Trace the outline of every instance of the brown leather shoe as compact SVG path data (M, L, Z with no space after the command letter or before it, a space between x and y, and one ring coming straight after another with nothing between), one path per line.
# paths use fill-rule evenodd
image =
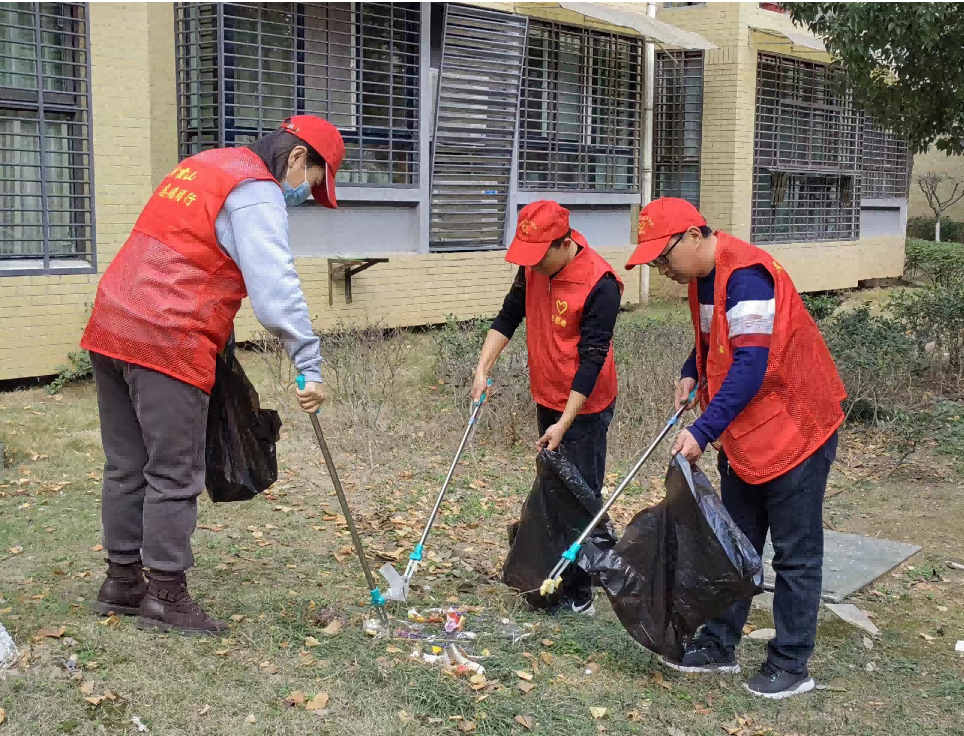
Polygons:
M151 571L148 575L148 591L142 602L136 624L137 628L146 630L155 629L164 632L172 631L186 635L214 635L228 630L229 626L226 622L217 620L208 615L189 595L185 573L164 573Z
M138 560L129 564L121 564L113 562L107 559L108 566L107 577L101 587L96 600L91 605L93 610L104 615L116 614L123 615L138 615L142 601L147 593L148 585L144 577L142 562Z

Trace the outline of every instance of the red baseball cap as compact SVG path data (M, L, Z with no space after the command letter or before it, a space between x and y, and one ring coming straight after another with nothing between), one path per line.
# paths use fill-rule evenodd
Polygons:
M662 197L650 203L640 212L638 224L638 244L625 267L630 270L637 265L649 263L656 259L666 247L671 237L687 231L691 227L703 227L708 223L694 206L685 200L678 198Z
M569 211L553 200L540 200L529 204L519 212L516 234L508 249L505 260L511 263L522 266L534 266L542 260L553 241L570 234ZM574 236L579 235L573 231Z
M326 175L324 184L311 188L311 193L315 201L329 208L336 208L335 177L344 157L345 145L340 133L332 124L322 118L312 115L301 115L287 118L280 127L296 136L314 149L326 161Z

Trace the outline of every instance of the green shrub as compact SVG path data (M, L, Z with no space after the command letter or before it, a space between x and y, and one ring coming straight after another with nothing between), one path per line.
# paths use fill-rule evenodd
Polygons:
M913 238L933 241L935 234L935 227L936 221L934 217L914 217L908 219L906 233L908 238ZM947 218L941 217L941 242L951 242L964 243L964 223Z
M957 243L940 243L908 237L905 252L905 277L910 281L934 284L948 284L964 281L964 246Z
M876 419L889 416L913 383L915 359L914 343L906 334L901 324L890 317L872 314L866 305L855 310L843 312L822 325L825 339L847 388L848 396L845 406L849 417Z
M84 350L68 353L68 364L57 367L58 375L47 387L47 392L52 395L62 390L67 384L92 377L93 373L89 352Z
M946 366L958 373L964 368L964 280L944 284L931 285L918 289L901 291L893 295L890 301L889 308L904 329L912 335L917 348L917 356L940 375Z
M836 310L844 302L844 297L839 293L832 291L827 291L823 292L814 292L801 295L807 309L816 322L820 322L832 316Z

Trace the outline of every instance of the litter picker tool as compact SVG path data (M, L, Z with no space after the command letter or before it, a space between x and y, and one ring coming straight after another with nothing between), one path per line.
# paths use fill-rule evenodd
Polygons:
M348 502L338 476L337 471L322 431L318 417L318 410L310 418L319 446L321 450L354 544L355 550L363 570L370 593L372 605L376 610L383 625L387 628L389 624L387 613L385 609L385 599L378 588L367 561L362 542L353 519ZM299 390L304 390L306 383L304 376L299 374L296 380Z
M381 567L379 571L389 584L389 590L386 596L387 600L406 601L410 588L410 581L423 557L425 544L436 519L451 480L486 399L488 390L492 382L489 378L486 390L474 405L461 441L433 509L429 517L420 540L409 557L409 561L404 575L399 575L391 563L387 563Z
M609 510L664 438L679 421L689 404L695 400L697 388L690 393L689 398L669 420L656 438L643 454L629 473L603 505L601 509L572 545L563 554L559 561L544 581L539 590L541 595L546 596L556 591L562 581L562 574L570 564L574 563L585 541L595 528L606 515Z

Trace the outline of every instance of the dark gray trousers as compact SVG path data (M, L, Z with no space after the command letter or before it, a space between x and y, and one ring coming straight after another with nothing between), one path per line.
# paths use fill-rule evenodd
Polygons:
M103 448L106 456L102 497L103 544L111 561L123 564L142 559L145 566L158 571L173 572L186 570L195 564L190 542L197 521L197 498L205 488L205 445L209 395L200 389L155 371L91 352L91 359L97 390Z

